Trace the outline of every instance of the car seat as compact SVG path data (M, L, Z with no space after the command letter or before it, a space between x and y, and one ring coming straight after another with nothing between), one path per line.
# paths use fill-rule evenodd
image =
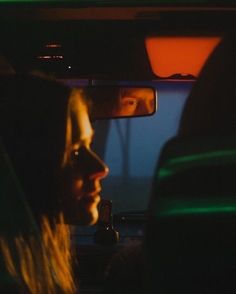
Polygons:
M235 293L236 265L236 186L235 182L236 168L236 137L199 137L184 139L172 139L165 146L162 152L158 166L155 173L145 240L145 247L147 258L147 282L149 293Z

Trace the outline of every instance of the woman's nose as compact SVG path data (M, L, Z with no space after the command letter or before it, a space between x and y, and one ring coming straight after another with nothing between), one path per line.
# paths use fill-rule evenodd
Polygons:
M109 169L99 156L94 152L92 150L82 146L82 147L79 148L77 158L75 165L79 169L80 173L89 178L90 179L101 179L107 176L109 172Z

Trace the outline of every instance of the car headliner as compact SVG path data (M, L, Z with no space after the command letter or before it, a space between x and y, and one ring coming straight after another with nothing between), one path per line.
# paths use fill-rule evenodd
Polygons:
M132 79L152 79L156 78L151 69L147 58L147 54L143 41L146 36L220 36L234 29L236 20L235 16L236 8L232 1L219 1L214 5L209 5L210 1L120 1L83 1L34 1L30 3L22 1L0 1L0 18L1 24L0 31L2 40L1 50L16 68L21 72L32 68L36 56L41 54L44 46L49 42L58 41L62 43L62 48L66 63L65 68L71 67L70 72L63 70L56 71L58 77L64 78L65 76L87 78Z
M100 7L109 6L121 6L119 5L126 6L143 6L148 5L146 6L171 5L198 5L205 6L203 5L212 6L230 6L235 4L234 0L215 0L213 4L211 0L66 0L68 1L62 0L1 0L0 2L6 3L32 3L37 5L40 4L48 4L52 3L54 5L61 5L92 6L102 6Z

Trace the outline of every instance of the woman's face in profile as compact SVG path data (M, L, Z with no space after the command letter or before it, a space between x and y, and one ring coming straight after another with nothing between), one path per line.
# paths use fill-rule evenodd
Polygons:
M93 130L89 120L86 102L82 98L83 93L78 89L71 90L56 82L32 75L14 76L2 79L1 90L1 96L3 100L1 111L1 135L4 142L4 146L11 161L15 173L24 192L28 204L37 222L40 222L43 214L52 220L63 211L66 223L83 224L93 224L97 221L98 215L97 206L100 200L100 180L107 175L108 169L101 159L91 151L90 146L93 136Z
M61 181L63 182L61 194L62 194L61 203L62 210L64 211L65 217L69 222L73 223L90 225L95 223L98 218L98 211L97 207L100 201L100 193L101 189L100 180L108 174L108 168L104 163L90 148L94 133L89 120L87 106L82 97L82 94L80 90L73 90L70 98L66 131L66 146L62 166L62 176Z

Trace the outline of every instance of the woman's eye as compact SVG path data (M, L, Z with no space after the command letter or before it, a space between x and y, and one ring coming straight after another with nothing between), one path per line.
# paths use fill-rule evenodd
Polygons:
M121 101L121 105L124 106L136 106L137 104L137 100L134 98L122 98Z
M70 157L70 161L72 164L77 160L79 153L79 149L75 149L77 150L73 150L71 153Z

